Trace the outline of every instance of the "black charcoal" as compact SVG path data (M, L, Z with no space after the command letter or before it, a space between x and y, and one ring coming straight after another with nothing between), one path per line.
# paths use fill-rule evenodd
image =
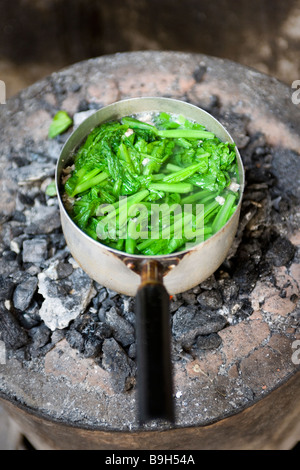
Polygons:
M34 294L37 288L38 282L37 278L31 276L19 284L16 288L13 295L13 299L14 307L20 311L24 311L28 308L30 304Z
M23 243L23 263L35 263L39 265L40 264L44 262L47 257L47 241L44 239L32 239L30 240L25 240Z

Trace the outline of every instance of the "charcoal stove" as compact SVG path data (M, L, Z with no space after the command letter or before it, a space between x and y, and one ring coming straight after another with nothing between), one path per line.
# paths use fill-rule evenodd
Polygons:
M300 138L297 132L300 122L299 108L292 101L292 90L273 78L232 62L202 55L171 52L134 52L101 57L76 64L52 75L28 88L1 106L2 140L0 160L2 196L0 203L1 227L0 337L2 350L0 369L0 402L36 449L287 449L299 440L299 284L299 248L300 244L299 203ZM140 428L136 420L134 320L131 298L121 296L95 283L82 272L66 247L61 230L57 200L44 192L54 175L56 161L68 132L54 140L48 140L48 129L53 116L60 108L66 110L77 122L94 110L118 100L137 96L162 96L185 100L209 111L227 127L239 148L246 171L246 186L239 230L229 255L215 275L189 292L173 297L171 303L175 381L176 425L152 423Z

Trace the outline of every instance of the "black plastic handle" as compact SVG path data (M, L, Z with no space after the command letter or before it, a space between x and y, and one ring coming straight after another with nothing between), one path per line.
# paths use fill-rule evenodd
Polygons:
M169 295L162 282L162 276L160 265L153 261L147 261L143 267L142 274L142 283L136 295L136 325L137 347L137 359L138 373L137 382L138 404L138 416L140 424L144 424L149 421L157 419L167 420L172 423L174 422L173 385L171 353L170 317L169 308Z

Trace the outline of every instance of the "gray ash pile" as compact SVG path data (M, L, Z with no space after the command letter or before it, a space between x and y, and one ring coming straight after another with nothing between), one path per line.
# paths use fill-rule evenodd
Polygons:
M55 162L51 156L33 154L27 149L26 158L21 160L13 156L7 172L11 181L17 184L16 208L9 216L2 212L0 243L1 256L0 263L0 339L5 342L8 354L25 363L42 357L63 338L84 357L93 359L99 365L112 373L115 391L127 391L135 385L136 361L134 299L114 292L92 281L81 269L70 255L61 230L58 205L55 197L47 196L45 189L54 176ZM263 134L247 135L247 119L239 121L240 129L238 144L246 170L246 184L238 232L228 257L220 268L206 281L187 292L173 296L170 304L172 328L172 348L173 360L177 361L200 357L206 350L220 348L222 340L218 333L227 327L245 320L253 313L253 307L250 295L257 283L265 281L274 285L273 267L287 266L299 256L294 245L289 241L288 236L297 225L298 189L288 185L282 185L282 178L288 180L283 168L278 164L281 150L268 147ZM214 109L207 109L224 121L234 121L234 116L220 116L215 102ZM295 303L299 300L295 295L290 300ZM295 171L299 171L299 163L297 159ZM282 296L287 294L283 288Z

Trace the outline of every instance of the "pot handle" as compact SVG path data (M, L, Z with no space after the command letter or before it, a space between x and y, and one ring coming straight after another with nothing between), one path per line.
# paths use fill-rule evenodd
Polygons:
M138 368L137 383L138 405L138 415L140 424L144 424L151 420L160 419L174 423L173 385L172 380L171 343L169 304L169 295L163 284L162 266L153 260L143 263L141 274L142 282L137 292L136 299L136 324L137 346L137 364Z

